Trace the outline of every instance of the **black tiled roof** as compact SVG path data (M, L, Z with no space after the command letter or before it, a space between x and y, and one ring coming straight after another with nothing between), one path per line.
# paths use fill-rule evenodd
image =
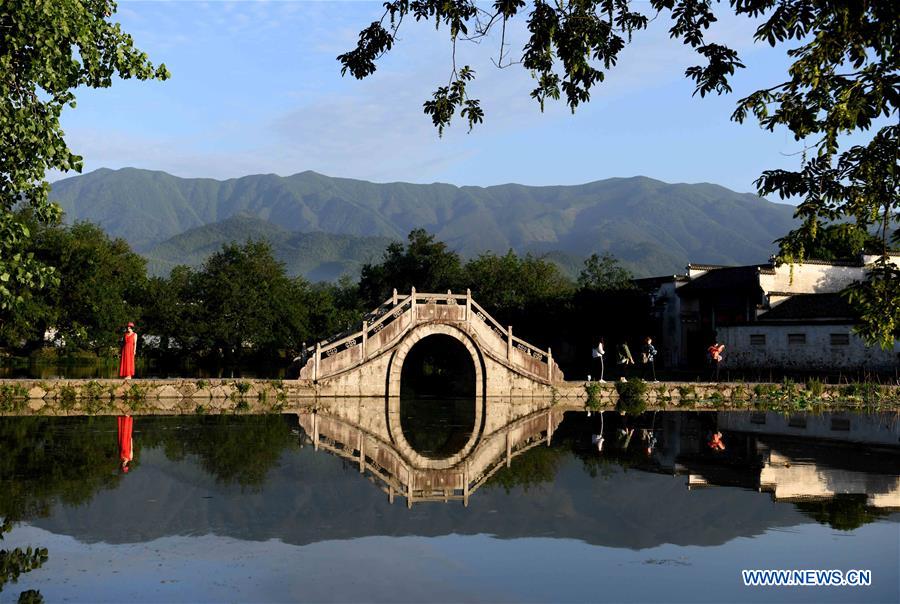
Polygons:
M711 270L693 279L688 283L678 288L678 294L682 296L689 295L700 295L706 293L711 293L718 290L722 290L757 293L761 291L758 277L760 266L754 265L750 266L728 267Z
M831 319L854 319L855 315L844 297L838 293L822 293L820 294L796 294L785 300L767 312L759 316L759 322L770 321L824 320Z

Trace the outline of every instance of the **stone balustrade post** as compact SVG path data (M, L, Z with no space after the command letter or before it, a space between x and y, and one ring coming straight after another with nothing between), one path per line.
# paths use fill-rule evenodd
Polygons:
M368 322L364 320L362 324L361 352L361 362L365 361L367 357L367 342Z
M513 335L512 326L507 326L507 361L511 362L513 343Z
M392 297L392 302L393 306L396 306L398 302L398 293L396 288L393 288Z
M313 372L313 382L317 381L319 376L319 369L321 353L321 342L316 342Z
M553 367L552 348L548 347L547 353L548 371L548 379L552 384L553 378Z
M416 318L416 288L412 286L411 291L411 310L410 308L412 322L415 322Z
M470 322L471 316L471 305L472 303L471 290L467 288L466 293L466 297L465 320Z

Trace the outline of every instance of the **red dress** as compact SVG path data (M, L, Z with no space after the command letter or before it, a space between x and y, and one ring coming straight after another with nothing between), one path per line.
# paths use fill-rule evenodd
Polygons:
M133 442L132 438L133 424L133 417L129 416L119 416L117 419L118 437L118 441L120 460L124 462L133 460Z
M137 335L134 331L124 335L120 361L119 374L120 377L132 377L135 372L135 352Z

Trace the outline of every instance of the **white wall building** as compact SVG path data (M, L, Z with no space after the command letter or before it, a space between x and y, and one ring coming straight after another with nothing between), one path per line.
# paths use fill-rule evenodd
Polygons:
M847 301L839 293L854 282L864 280L867 268L877 257L864 255L858 262L832 262L812 261L791 265L766 264L736 267L689 265L685 275L638 280L638 284L652 294L659 323L660 358L669 366L700 367L705 363L705 349L716 339L726 345L726 367L735 368L862 372L875 371L888 373L897 371L900 358L900 340L889 350L867 346L852 330L857 321Z

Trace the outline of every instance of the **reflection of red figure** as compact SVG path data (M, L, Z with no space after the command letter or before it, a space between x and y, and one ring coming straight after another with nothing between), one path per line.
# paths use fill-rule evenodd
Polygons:
M119 416L117 419L119 453L122 471L127 473L129 470L128 463L133 460L133 440L132 436L133 426L133 417L129 416Z
M119 376L129 380L135 374L135 359L137 340L137 335L133 330L133 323L129 323L125 334L123 338L119 371Z
M711 449L715 451L725 451L725 445L723 440L723 436L721 432L717 431L712 435L708 444Z

